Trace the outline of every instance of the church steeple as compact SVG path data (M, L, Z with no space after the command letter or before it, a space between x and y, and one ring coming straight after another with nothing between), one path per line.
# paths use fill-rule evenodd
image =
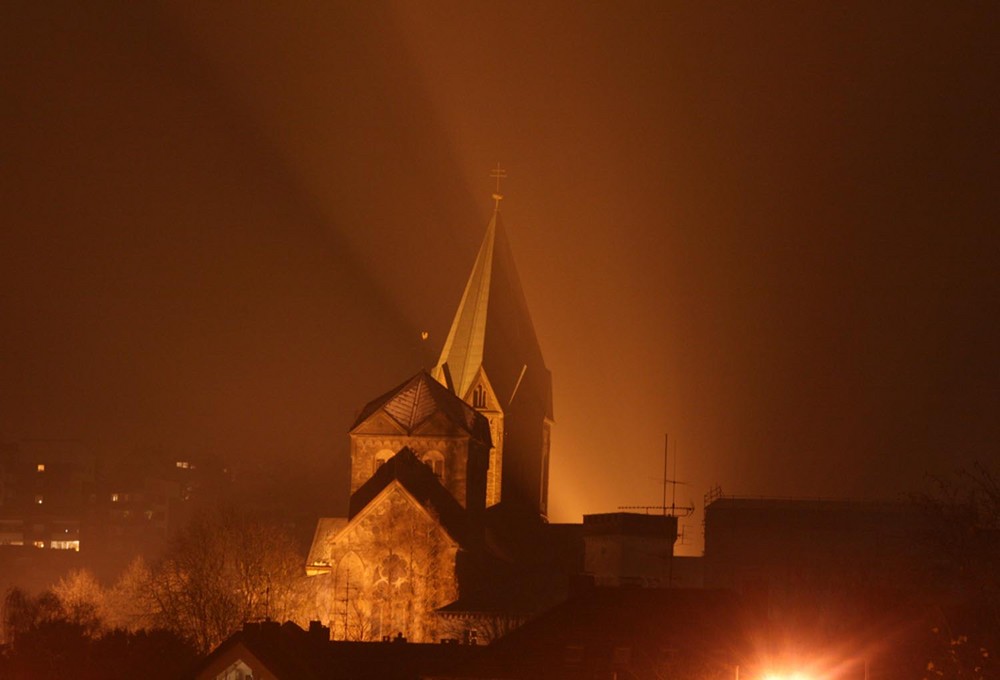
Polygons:
M443 382L443 365L447 363L456 394L462 398L466 395L483 361L493 268L496 229L499 212L494 212L478 254L433 375Z
M507 408L520 391L519 383L531 373L549 384L548 375L504 228L500 211L495 211L491 218L443 348L432 375L445 384L443 365L447 362L457 396L466 397L480 368L485 368L503 406ZM551 395L544 394L546 416L551 417Z
M433 375L439 381L446 384L445 363L457 395L490 419L495 450L490 462L491 487L498 487L492 499L524 505L544 516L546 511L549 429L552 417L551 377L543 359L499 211L499 188L494 198L497 202ZM492 174L498 181L503 171L499 167ZM491 478L502 474L502 480Z

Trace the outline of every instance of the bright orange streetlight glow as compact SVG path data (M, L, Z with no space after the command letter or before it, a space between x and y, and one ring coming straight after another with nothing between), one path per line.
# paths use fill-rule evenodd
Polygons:
M801 672L782 673L776 672L767 672L762 676L761 680L815 680L815 678L809 674Z

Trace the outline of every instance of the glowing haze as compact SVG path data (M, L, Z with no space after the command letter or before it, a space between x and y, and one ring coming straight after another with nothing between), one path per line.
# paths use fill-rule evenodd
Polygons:
M3 80L0 261L0 439L80 438L100 449L217 452L246 461L285 459L327 476L318 503L327 514L345 503L348 425L358 406L435 360L492 209L490 171L499 160L507 170L503 215L556 393L549 516L554 520L660 501L663 433L678 445L678 501L698 503L713 483L730 492L793 496L890 497L921 485L924 475L995 455L1000 405L997 353L997 98L996 5L891 3L776 7L759 5L415 2L261 7L175 4L153 7L4 6L0 13ZM687 550L697 550L699 525L691 520Z

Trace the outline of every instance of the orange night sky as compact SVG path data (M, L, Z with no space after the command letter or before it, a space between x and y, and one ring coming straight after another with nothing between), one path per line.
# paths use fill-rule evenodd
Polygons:
M492 210L490 168L505 166L503 216L554 385L551 520L579 521L581 513L659 503L664 432L677 446L678 502L699 505L712 484L740 494L893 498L972 460L995 460L1000 400L997 311L998 7L995 3L525 3L304 3L293 6L171 3L93 6L6 4L0 9L0 211L0 442L42 437L83 439L100 451L216 454L249 465L273 460L300 472L304 500L328 515L346 504L348 425L360 406L435 360ZM700 516L687 521L685 553L700 550Z

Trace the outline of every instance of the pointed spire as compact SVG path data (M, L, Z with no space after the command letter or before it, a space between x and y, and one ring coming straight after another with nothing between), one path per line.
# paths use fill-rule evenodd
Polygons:
M550 428L553 416L551 375L545 365L499 210L499 182L506 174L499 165L491 175L497 180L494 210L433 375L441 384L450 383L457 396L473 406L484 407L471 392L482 381L491 395L488 417L494 436L494 448L490 453L489 472L495 501L523 508L544 518L547 506ZM446 379L446 366L452 380Z
M457 311L433 375L437 379L443 381L443 364L447 363L453 380L456 393L459 397L464 397L482 363L485 343L487 318L493 269L496 227L498 212L495 211L487 229Z
M523 380L528 380L547 392L541 399L546 403L545 410L551 418L550 379L541 353L499 212L495 211L492 216L436 367L432 373L434 378L445 385L443 364L447 363L452 377L456 394L465 399L481 367L485 370L505 410L515 395L521 395L519 387Z

